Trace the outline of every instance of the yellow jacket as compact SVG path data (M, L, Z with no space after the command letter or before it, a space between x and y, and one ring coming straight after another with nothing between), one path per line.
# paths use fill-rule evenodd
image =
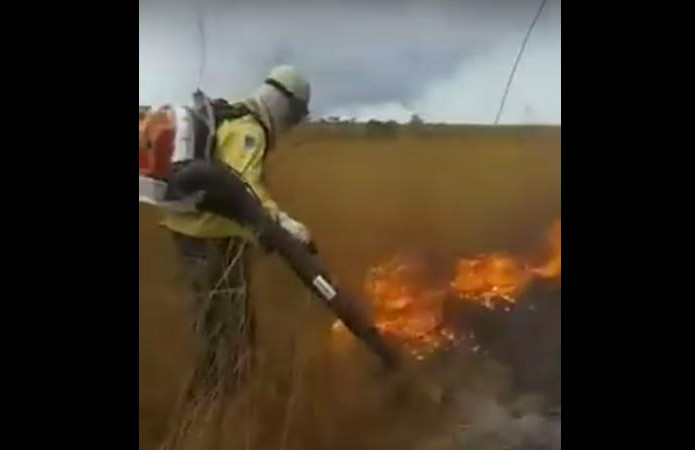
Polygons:
M273 217L277 217L278 207L264 187L262 177L264 156L271 144L267 142L263 128L252 116L248 115L242 118L224 121L218 128L216 134L217 145L213 157L234 169L252 189L261 201L264 207ZM209 213L168 213L162 224L168 229L188 236L202 238L221 238L238 236L250 240L256 240L252 230L226 218Z

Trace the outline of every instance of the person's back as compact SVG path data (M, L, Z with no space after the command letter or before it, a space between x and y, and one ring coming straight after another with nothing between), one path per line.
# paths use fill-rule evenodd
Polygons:
M258 116L249 114L242 117L225 121L219 125L216 134L216 145L213 151L212 158L228 166L240 175L243 180L251 187L267 209L277 215L277 206L265 190L262 183L262 164L267 152L268 140L265 125L259 122ZM234 237L238 237L248 240L253 240L253 230L244 227L232 220L206 212L183 213L175 212L168 212L162 224L171 231L187 236L204 239Z

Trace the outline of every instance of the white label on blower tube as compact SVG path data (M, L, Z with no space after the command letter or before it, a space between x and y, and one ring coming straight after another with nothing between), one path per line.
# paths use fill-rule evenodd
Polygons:
M325 279L320 275L313 279L312 283L322 295L326 300L332 300L337 294L335 290L331 284Z

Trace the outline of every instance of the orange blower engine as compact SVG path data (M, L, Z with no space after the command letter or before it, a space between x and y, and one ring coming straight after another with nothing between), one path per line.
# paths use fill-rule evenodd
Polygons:
M163 108L153 112L149 112L140 120L139 137L139 175L156 179L165 180L171 175L172 169L171 165L176 129L176 121L173 110L169 108Z
M195 212L196 198L174 198L169 185L169 181L179 167L193 160L209 160L210 150L214 138L213 111L205 112L205 108L210 108L206 102L201 106L194 103L194 107L180 106L165 106L141 116L139 130L139 192L140 202L151 204L166 210L184 212ZM203 102L202 93L197 93L194 101Z

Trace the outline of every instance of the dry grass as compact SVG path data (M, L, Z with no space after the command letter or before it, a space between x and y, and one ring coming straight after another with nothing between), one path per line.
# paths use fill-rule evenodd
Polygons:
M322 255L340 283L358 291L367 267L405 249L423 250L446 257L494 249L523 250L560 212L560 129L507 129L497 132L474 128L416 135L412 133L388 136L302 130L268 160L268 184L278 202L312 230ZM260 365L254 382L236 402L228 419L227 448L270 449L407 449L446 421L441 414L408 398L397 400L398 388L384 377L369 356L358 350L343 358L327 351L330 315L314 301L276 257L258 254L253 269L251 287L258 316ZM191 361L191 336L188 328L187 289L179 275L171 245L165 232L157 226L157 213L146 207L140 209L140 449L152 449L160 439Z

